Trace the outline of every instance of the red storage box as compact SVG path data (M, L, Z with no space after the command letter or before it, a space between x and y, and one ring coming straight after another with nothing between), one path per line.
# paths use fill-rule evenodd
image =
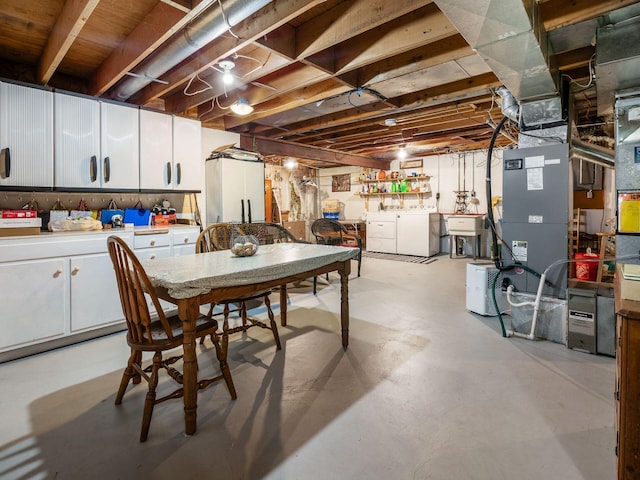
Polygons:
M25 210L19 209L21 210L1 210L1 218L37 218L37 211L33 210Z

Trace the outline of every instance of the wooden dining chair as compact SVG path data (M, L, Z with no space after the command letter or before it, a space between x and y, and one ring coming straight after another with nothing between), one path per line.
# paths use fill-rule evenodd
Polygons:
M242 235L243 233L239 232L235 224L227 223L215 223L207 226L200 234L196 242L196 253L200 253L219 250L228 250L230 247L230 243L234 233Z
M238 229L246 235L252 235L256 237L261 245L280 243L309 243L297 239L294 235L281 225L269 222L259 222L255 223L243 223L238 225Z
M120 237L110 236L107 240L109 254L115 271L120 299L127 326L127 342L131 351L115 400L115 405L120 405L129 383L138 384L143 377L148 383L148 390L145 400L140 437L140 442L147 441L154 405L170 399L183 397L182 374L174 365L183 355L174 355L164 359L163 352L182 346L183 340L182 322L177 315L166 316L143 267L134 253ZM198 389L204 388L217 380L224 379L231 395L232 399L236 399L236 392L226 358L226 345L222 345L218 333L218 325L215 319L205 316L199 316L196 321L196 336L211 336L220 363L221 375L208 379L198 380ZM179 386L172 392L159 398L156 397L156 387L158 383L160 369L164 369L167 373ZM142 352L153 352L153 359L151 365L142 367ZM147 298L155 309L158 319L152 318Z
M220 303L223 307L223 312L214 313L216 304L212 303L206 316L212 318L223 314L222 330L228 334L247 331L250 327L257 326L271 330L278 350L282 349L275 318L271 306L269 296L273 291L270 289L248 296L230 299ZM201 232L196 242L196 253L202 253L213 251L229 249L231 239L235 234L246 235L234 225L236 224L211 224ZM247 303L258 300L264 303L269 320L269 325L254 317L247 314ZM229 326L229 317L231 313L239 313L242 325L231 328ZM200 341L203 342L205 337L203 336Z
M325 218L321 218L314 221L311 226L311 231L315 238L317 244L356 247L360 250L356 259L358 263L357 276L360 276L362 252L363 246L361 237L356 233L351 233L344 225L337 221ZM316 279L314 279L314 295L316 292Z

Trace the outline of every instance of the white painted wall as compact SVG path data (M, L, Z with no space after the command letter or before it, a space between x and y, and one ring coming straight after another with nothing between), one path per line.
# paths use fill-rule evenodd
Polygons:
M414 172L431 176L430 182L432 194L423 196L423 208L444 213L453 213L455 209L457 190L468 190L469 199L474 193L479 205L468 204L468 213L487 213L486 188L486 171L487 151L476 151L463 154L448 154L423 158L423 168L404 170L409 176ZM386 207L400 207L400 198L386 196L382 197L373 196L365 197L358 195L362 187L358 180L359 176L364 170L360 167L338 167L320 170L319 191L321 201L329 199L337 199L341 205L341 218L354 219L362 219L366 213L368 205L368 211L378 211L380 202ZM492 178L492 196L502 196L502 150L494 150L491 166ZM351 174L351 192L331 192L332 175ZM404 209L420 208L418 196L405 196ZM390 171L399 171L399 161L395 160L391 164ZM436 201L436 195L439 191L440 199Z

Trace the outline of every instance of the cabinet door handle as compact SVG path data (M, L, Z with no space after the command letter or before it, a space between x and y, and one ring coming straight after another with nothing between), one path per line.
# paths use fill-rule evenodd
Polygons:
M181 164L179 163L177 163L176 168L176 183L178 186L181 182Z
M75 275L80 271L80 267L77 267L77 266L73 268L71 272L71 275Z
M95 155L91 157L90 162L90 181L94 183L97 179L97 158Z
M155 242L156 244L155 240L153 240L150 242L150 246L155 246Z
M0 150L0 178L10 178L10 150L7 146L7 148Z
M53 274L53 277L56 278L57 278L63 273L63 269L62 268L57 268Z
M104 158L103 174L105 182L109 182L110 178L110 159L108 156Z
M150 256L150 260L152 260L156 258L156 255L154 254Z
M171 163L169 162L168 161L166 165L167 179L167 183L170 184L171 184L172 171L171 170Z
M184 237L184 242L185 244L188 243L189 239L189 237Z

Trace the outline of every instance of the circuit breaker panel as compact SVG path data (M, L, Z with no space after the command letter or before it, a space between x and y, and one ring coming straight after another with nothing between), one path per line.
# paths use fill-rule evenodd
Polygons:
M565 142L536 147L508 150L503 151L503 186L502 259L504 266L521 264L540 274L550 265L557 260L568 260L569 192L569 173L568 146ZM536 293L538 286L538 277L521 268L503 271L506 281L513 283L518 291L532 293ZM565 262L548 271L547 278L551 285L546 285L543 294L564 297L567 284L567 266Z

